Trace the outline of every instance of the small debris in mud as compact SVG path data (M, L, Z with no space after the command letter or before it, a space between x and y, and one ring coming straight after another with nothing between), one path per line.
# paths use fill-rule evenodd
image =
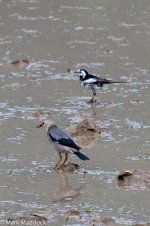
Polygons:
M90 208L84 208L83 210L86 214L90 214L92 211L92 209Z
M69 69L68 67L67 72L70 73L71 71L70 67Z
M109 54L110 52L110 50L108 48L105 52Z
M107 216L99 219L95 219L90 222L90 226L94 226L105 225L109 225L107 226L111 225L110 226L115 224L117 222L111 217Z
M124 170L124 171L117 176L117 178L118 186L122 187L127 186L131 188L129 189L141 189L146 188L150 189L150 172L140 171L137 170L129 171Z
M85 170L83 173L84 176L82 177L86 178L87 172Z
M60 166L57 170L57 172L61 173L65 172L70 173L74 173L78 171L79 171L80 167L78 164L74 163L70 163L72 162L65 164Z
M21 68L21 69L27 67L31 62L31 61L27 59L22 59L24 60L16 60L9 63L9 66Z
M77 145L88 146L90 145L100 136L101 132L99 128L98 129L96 125L86 118L86 119L81 120L81 122L75 126L66 128L66 132L79 144Z
M28 222L32 222L33 221L37 223L37 224L42 223L46 224L47 221L48 223L48 219L45 217L35 214L28 214L30 215L20 217L18 218L13 218L15 219L8 218L7 221L11 223L9 224L12 225L11 221L12 222L15 221L19 222L17 221L21 221L22 223L22 221L28 223Z
M76 210L72 209L69 210L64 213L66 220L67 223L70 217L79 216L80 214L80 212Z
M106 49L104 52L104 54L109 55L113 53L113 51L109 49Z

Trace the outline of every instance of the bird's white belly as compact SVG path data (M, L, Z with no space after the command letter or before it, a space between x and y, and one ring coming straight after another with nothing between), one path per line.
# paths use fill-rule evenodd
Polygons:
M95 84L85 82L81 82L81 85L86 88L91 89L97 90L101 88L101 87Z
M62 153L66 153L70 152L70 149L69 148L64 146L57 143L53 143L54 148L57 152Z

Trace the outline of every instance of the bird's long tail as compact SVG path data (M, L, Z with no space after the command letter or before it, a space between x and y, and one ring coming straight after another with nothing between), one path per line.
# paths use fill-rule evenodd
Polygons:
M78 156L81 160L86 161L84 160L89 160L89 158L81 152L79 151L74 151L73 153Z
M126 81L122 81L124 80L120 81L113 81L109 80L108 83L108 84L119 83L129 83Z
M103 85L107 84L120 83L128 83L128 82L124 80L116 81L105 79L103 80L99 80L98 83L102 88L103 86Z

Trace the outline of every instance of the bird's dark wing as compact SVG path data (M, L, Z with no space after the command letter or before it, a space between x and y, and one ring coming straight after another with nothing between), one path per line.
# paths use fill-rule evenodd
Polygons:
M97 79L96 84L98 85L99 84L101 86L105 85L103 84L108 84L112 83L112 81L107 79L102 78L98 78L97 76Z
M88 84L100 86L104 86L102 85L107 84L111 83L111 80L110 80L103 78L98 77L94 75L88 74L88 76L86 76L86 77L83 82L84 82L85 85Z
M69 136L55 125L51 125L53 126L50 126L47 133L49 139L50 137L51 141L56 142L61 145L68 147L73 148L77 150L78 150L82 149L77 145L75 143Z

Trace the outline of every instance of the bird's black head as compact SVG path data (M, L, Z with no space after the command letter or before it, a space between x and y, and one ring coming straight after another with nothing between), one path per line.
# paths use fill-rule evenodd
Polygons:
M84 79L88 74L88 73L85 69L81 69L73 73L78 73L80 75L80 79Z

